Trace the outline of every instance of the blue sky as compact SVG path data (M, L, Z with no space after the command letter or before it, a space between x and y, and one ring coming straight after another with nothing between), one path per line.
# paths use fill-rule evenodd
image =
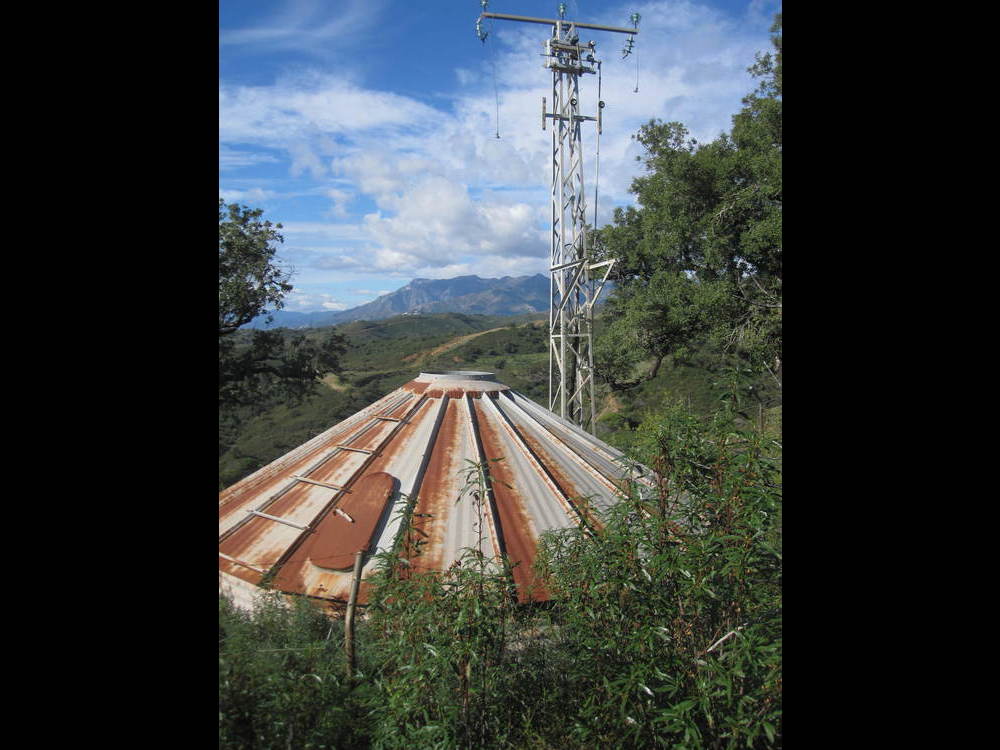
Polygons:
M483 44L474 35L480 0L219 0L219 194L226 200L264 209L266 219L284 224L278 262L294 274L286 311L346 310L401 287L415 277L444 278L468 274L492 277L547 273L552 128L541 131L541 97L551 98L551 74L542 68L541 46L550 33L547 26L505 21L486 22L489 39ZM665 0L646 2L567 0L566 19L622 27L634 11L642 15L632 57L622 60L623 34L584 30L580 39L596 41L602 68L602 98L606 103L600 146L598 225L609 223L614 208L635 202L627 187L642 167L634 160L642 151L630 137L649 119L681 120L699 141L709 141L728 128L741 100L756 84L746 71L757 53L771 50L769 29L781 0ZM556 18L558 0L489 0L490 12ZM585 123L583 137L588 219L593 215L596 127ZM597 77L581 78L581 113L596 114Z

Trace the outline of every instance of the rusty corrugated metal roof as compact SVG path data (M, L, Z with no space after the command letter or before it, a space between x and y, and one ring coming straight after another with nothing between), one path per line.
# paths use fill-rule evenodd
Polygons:
M220 590L245 593L269 574L272 589L339 602L347 600L355 551L366 548L369 552L362 575L373 572L373 554L394 548L408 499L416 497L412 527L422 541L418 551L404 550L414 570L445 570L468 548L480 546L487 557L507 556L514 564L513 577L521 600L549 598L535 582L532 567L541 533L582 524L598 526L598 512L612 506L627 472L622 453L495 380L492 373L458 371L425 373L220 493ZM465 478L472 465L489 461L491 479L480 519ZM362 584L358 601L365 602L366 586Z

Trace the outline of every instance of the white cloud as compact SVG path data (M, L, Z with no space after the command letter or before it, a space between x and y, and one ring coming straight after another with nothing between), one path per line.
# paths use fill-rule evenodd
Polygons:
M361 42L361 36L379 23L379 13L385 0L340 0L332 10L328 2L320 0L293 0L279 5L273 14L254 25L238 29L220 30L219 40L220 46L253 48L271 50L289 50L319 54L330 54L331 49L347 44Z
M378 271L385 271L391 274L404 274L417 265L418 259L411 255L393 250L383 248L375 249L372 269Z
M273 155L257 151L250 151L234 149L220 142L219 151L219 165L220 171L229 171L245 167L250 167L268 163L276 163L280 160Z
M443 266L455 261L461 255L531 256L547 253L546 241L547 231L539 228L545 217L544 212L525 203L494 201L474 202L464 186L440 175L428 175L416 179L404 187L404 193L387 202L397 211L389 217L379 212L366 215L363 220L373 242L381 248L384 266L405 265L420 262L426 265Z
M219 195L226 203L241 203L258 204L274 198L278 195L273 191L257 187L247 190L220 188Z
M363 228L353 223L348 223L293 221L283 221L283 225L286 244L293 243L304 246L310 243L323 243L365 240L367 236Z
M320 309L336 311L347 309L352 306L326 293L311 293L294 290L285 297L284 310L296 312L305 312Z
M282 262L294 268L297 274L311 270L359 270L364 268L368 265L353 250L323 246L305 247L296 245L285 249L281 254Z
M328 215L340 218L347 218L348 214L346 206L354 197L353 193L335 188L329 188L324 191L325 196L330 199L332 204Z
M360 192L374 197L380 206L392 209L398 209L400 193L420 175L435 170L435 164L433 160L404 153L394 153L390 159L373 147L353 153L333 160L331 166L334 173L346 177L357 186Z
M220 85L220 163L234 167L275 158L261 148L285 154L290 177L317 182L317 193L330 201L325 213L336 221L285 222L283 255L301 269L368 271L394 278L412 275L439 278L470 273L488 276L546 272L549 237L552 122L541 132L541 98L552 108L551 74L543 69L540 56L545 27L497 21L481 57L453 69L458 86L446 108L434 108L410 96L363 87L360 77L301 71L264 86ZM742 97L755 87L746 70L757 52L771 48L767 29L777 5L773 0L752 0L741 18L686 0L655 0L631 6L585 8L583 14L595 23L626 27L633 8L642 15L633 56L620 59L624 35L596 32L581 38L597 40L597 56L602 60L601 97L606 103L600 146L598 224L610 222L614 207L632 203L628 185L641 171L641 146L631 138L651 118L682 121L701 143L728 129ZM222 44L291 44L295 34L307 30L315 37L340 34L361 13L362 3L351 2L344 8L343 19L325 22L318 3L287 5L285 18L223 36ZM593 222L597 135L594 123L583 124L586 221ZM597 76L581 78L581 113L597 114ZM499 138L492 68L494 59L500 98Z
M298 140L288 143L288 150L293 159L289 170L291 177L297 177L307 172L315 179L320 179L326 174L327 168L319 153L304 140Z
M386 132L411 127L415 121L431 129L443 117L438 111L416 100L390 92L364 89L341 77L322 73L310 73L281 79L272 85L258 86L221 84L219 94L219 140L226 144L253 144L288 150L293 144L310 143L327 151L333 151L338 137L347 134L354 136L367 132L384 137Z

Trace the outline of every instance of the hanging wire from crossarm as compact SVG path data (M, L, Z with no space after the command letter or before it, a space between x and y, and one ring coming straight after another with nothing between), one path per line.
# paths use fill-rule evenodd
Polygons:
M634 90L634 93L638 93L639 89L639 69L638 54L636 51L636 82ZM636 13L633 13L630 18L633 24L633 28L637 29L639 22L640 18L640 14Z
M500 104L496 71L496 65L494 45L490 45L490 55L496 106L496 138L500 140L499 125ZM476 22L476 33L481 42L485 45L487 38L493 30L493 21L491 17L490 21L490 31L485 31L482 29L481 16ZM480 0L480 4L483 12L487 10L488 0Z
M594 220L593 227L596 232L597 229L598 193L599 183L600 151L601 133L602 127L600 127L601 120L599 120L599 125L597 135L595 167L595 187L594 210ZM602 77L601 73L602 67L601 61L597 61L598 75L598 109L604 109L604 103L601 97L601 82Z
M623 49L623 60L633 53L635 40L634 35L629 35L626 41L626 45ZM632 22L633 28L637 29L641 17L639 13L632 13L629 20ZM638 55L636 51L635 55L636 67L636 80L634 93L638 93L639 88L638 84L639 80L639 74Z
M499 125L500 103L496 70L496 59L495 44L490 46L490 47L493 83L495 96L496 114L496 138L500 139ZM493 22L491 18L490 24L492 31Z

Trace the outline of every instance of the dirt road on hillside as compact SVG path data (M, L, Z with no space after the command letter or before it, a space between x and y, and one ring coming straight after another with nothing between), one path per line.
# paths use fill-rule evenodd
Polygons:
M403 360L409 362L423 362L435 356L456 348L482 335L501 330L507 327L505 326L495 328L457 337L433 349L422 352L418 352L404 357Z

